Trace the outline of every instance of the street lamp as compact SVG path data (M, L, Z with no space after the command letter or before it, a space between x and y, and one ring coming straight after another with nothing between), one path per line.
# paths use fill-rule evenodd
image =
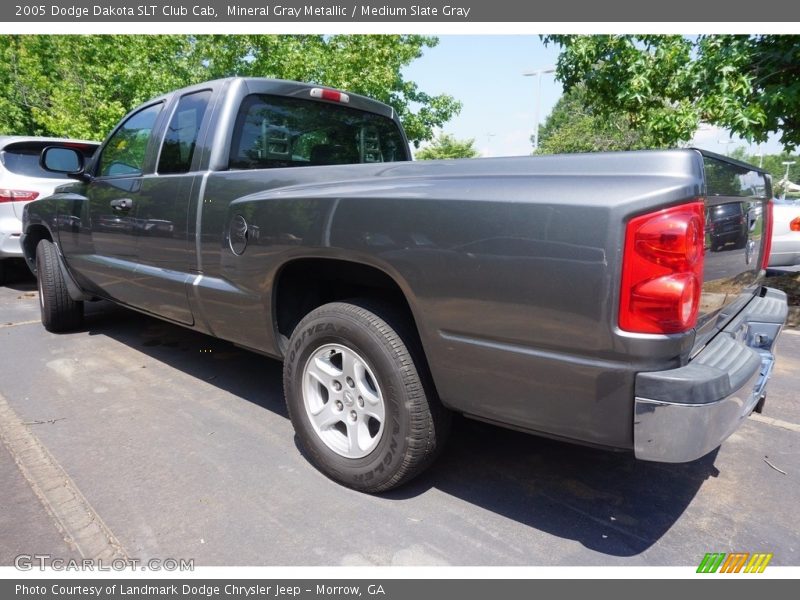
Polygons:
M487 132L486 134L487 140L486 157L492 156L491 155L490 148L491 138L496 136L496 134L495 133Z
M786 171L784 179L785 183L784 184L782 198L785 202L787 187L788 189L789 177L789 170L791 165L795 164L795 161L782 161L782 164L786 166Z
M758 146L758 153L755 155L759 157L759 168L763 168L764 152L762 147L760 143Z
M535 119L534 142L534 151L538 150L539 142L539 121L540 107L541 83L542 75L548 73L554 73L556 67L552 66L534 70L534 71L523 73L523 76L537 76L537 84L535 108Z
M733 140L729 139L727 140L718 140L718 143L721 144L725 145L724 155L728 157L727 147L731 144L735 143Z

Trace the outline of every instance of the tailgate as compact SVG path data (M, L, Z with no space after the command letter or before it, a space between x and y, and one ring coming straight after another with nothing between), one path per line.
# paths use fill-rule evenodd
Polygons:
M767 215L767 203L772 195L770 176L761 169L726 157L703 151L705 187L706 187L704 280L700 306L695 351L699 350L739 312L759 288L764 276L761 266L765 242L765 219Z

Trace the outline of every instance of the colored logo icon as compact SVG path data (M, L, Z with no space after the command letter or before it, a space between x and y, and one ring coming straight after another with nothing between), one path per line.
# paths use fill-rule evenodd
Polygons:
M697 569L696 573L763 573L773 556L773 553L732 553L728 554L724 553L706 553L703 559Z

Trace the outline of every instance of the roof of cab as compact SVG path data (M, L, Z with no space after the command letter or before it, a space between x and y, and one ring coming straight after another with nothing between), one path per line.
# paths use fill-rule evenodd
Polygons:
M376 113L393 119L398 117L392 106L369 97L321 84L271 78L251 77L228 77L194 84L151 99L148 103L160 100L164 100L174 95L183 95L188 92L210 87L215 88L225 85L244 84L250 93L275 93L280 95L295 96L315 88L324 88L343 92L351 99L346 105ZM330 102L327 100L318 100L324 102Z

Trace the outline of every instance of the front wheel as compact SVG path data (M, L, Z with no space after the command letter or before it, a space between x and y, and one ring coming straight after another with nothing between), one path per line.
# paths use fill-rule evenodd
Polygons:
M401 317L397 318L389 307L372 306L367 301L349 303L336 302L322 306L309 313L296 328L291 338L284 365L284 386L288 410L302 449L317 468L336 481L360 491L379 492L399 486L417 475L430 463L443 442L449 422L449 415L434 395L421 354Z
M52 332L61 332L75 329L81 326L83 319L83 302L73 300L69 295L64 277L60 267L56 248L53 243L48 240L41 240L37 246L36 255L37 279L41 316L41 320L46 330Z

